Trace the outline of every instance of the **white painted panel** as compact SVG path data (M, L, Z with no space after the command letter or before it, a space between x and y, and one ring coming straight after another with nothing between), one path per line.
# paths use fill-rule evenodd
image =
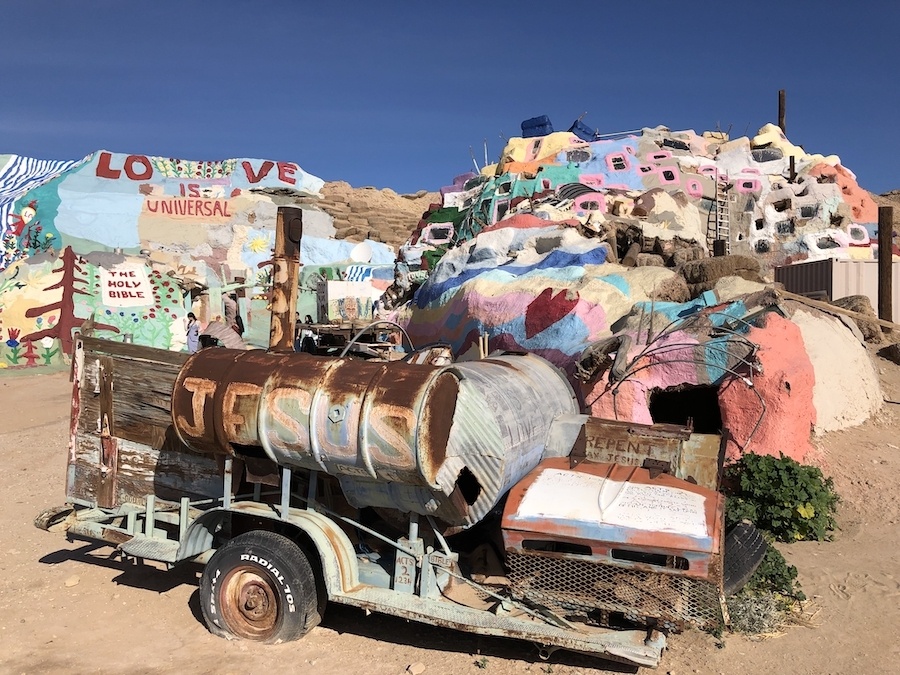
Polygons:
M868 297L877 313L878 305L878 260L835 260L832 269L833 285L832 298L837 299L852 295L864 295ZM892 266L892 315L894 321L900 321L900 260L895 259Z

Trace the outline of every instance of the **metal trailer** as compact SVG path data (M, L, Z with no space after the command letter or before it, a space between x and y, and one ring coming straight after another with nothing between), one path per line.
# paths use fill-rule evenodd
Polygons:
M116 547L124 559L160 561L171 567L188 561L205 565L200 582L201 608L208 627L216 635L275 643L299 638L317 624L328 601L467 632L521 639L534 643L544 659L558 647L639 666L656 667L667 642L664 634L654 624L621 630L569 620L560 612L518 596L484 576L477 582L448 541L453 530L434 517L410 512L402 535L397 530L400 513L390 528L366 522L339 497L339 483L326 472L282 465L273 476L249 456L200 454L181 442L173 428L172 385L185 369L186 355L118 342L79 336L73 361L73 398L67 482L67 505L43 512L34 523L43 530L64 531L69 539L102 542ZM209 356L220 358L227 350L213 349Z

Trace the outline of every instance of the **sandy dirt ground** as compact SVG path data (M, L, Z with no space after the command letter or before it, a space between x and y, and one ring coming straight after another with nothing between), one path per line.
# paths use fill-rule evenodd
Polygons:
M42 509L64 503L65 454L70 386L65 374L0 377L0 482L0 673L339 673L349 675L399 675L412 666L426 675L636 672L611 663L557 651L548 662L541 661L529 643L457 633L332 605L328 609L323 623L299 642L275 646L226 641L209 635L199 616L196 566L172 571L123 563L109 549L66 540L63 535L38 531L31 522ZM832 543L797 543L782 548L789 561L799 567L811 625L790 627L778 636L757 640L727 634L722 643L696 630L672 637L658 673L706 673L733 675L752 673L787 673L801 675L900 673L900 413L900 403L887 403L879 417L854 429L831 433L820 440L819 464L833 478L842 499L839 515L840 530ZM878 358L886 400L900 402L900 367Z

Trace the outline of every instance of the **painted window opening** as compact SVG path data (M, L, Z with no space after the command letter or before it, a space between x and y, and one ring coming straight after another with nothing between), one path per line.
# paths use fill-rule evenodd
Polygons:
M680 182L680 179L678 175L677 169L673 167L664 169L660 173L660 182L666 184L672 184Z
M785 220L776 223L776 229L779 234L793 234L795 231L795 224L793 220Z
M577 163L581 163L589 161L591 156L590 152L586 150L571 150L566 152L566 158L568 162Z
M814 218L818 213L818 205L807 205L805 206L801 206L800 211L800 216L803 218Z
M702 183L699 180L691 178L686 183L686 190L690 196L694 198L698 198L702 197L703 193Z
M773 207L776 212L782 212L786 211L791 208L791 199L783 199L773 203Z
M630 161L625 153L614 153L606 156L606 161L609 169L613 171L623 171L630 168Z

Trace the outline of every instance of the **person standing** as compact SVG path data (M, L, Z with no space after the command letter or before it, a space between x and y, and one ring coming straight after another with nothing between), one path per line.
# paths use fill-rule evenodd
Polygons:
M238 301L238 297L236 293L223 293L222 297L223 301L225 316L225 323L241 337L244 332L244 324L240 312Z
M199 324L193 312L189 312L187 315L186 340L188 353L193 353L197 352L199 348Z

